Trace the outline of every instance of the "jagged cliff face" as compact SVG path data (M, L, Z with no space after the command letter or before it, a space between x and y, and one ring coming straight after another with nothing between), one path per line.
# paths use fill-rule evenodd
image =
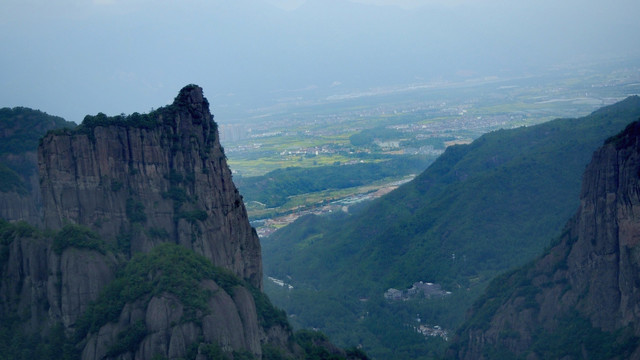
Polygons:
M182 90L173 105L155 112L154 118L139 126L126 126L119 124L85 124L84 131L51 134L44 138L39 149L39 163L44 210L44 226L59 229L66 221L91 227L101 235L133 253L147 252L161 242L175 242L204 255L216 265L228 268L260 289L262 274L259 239L249 224L242 199L233 183L207 101L198 86L191 86Z
M232 181L208 104L199 87L191 84L182 90L173 104L147 115L111 118L101 115L86 118L81 126L73 130L58 130L47 135L41 142L38 152L44 223L49 230L42 231L23 223L11 224L0 220L0 332L15 339L50 339L63 333L66 358L98 359L209 358L219 355L261 358L264 345L286 357L301 355L292 342L292 334L284 313L274 308L261 291L262 270L259 239L249 223L242 199Z
M498 354L536 359L547 358L552 355L569 358L640 358L640 321L640 211L640 122L632 124L621 134L609 140L594 156L584 175L579 210L555 245L542 257L528 266L497 279L489 288L486 295L474 306L470 318L459 333L459 337L449 353L452 357L466 359L492 358Z
M23 328L31 334L56 323L61 323L67 328L72 328L77 320L87 308L90 302L96 300L102 290L115 276L116 262L113 256L107 256L91 250L70 248L58 253L52 250L52 238L34 236L32 230L25 233L16 231L6 250L6 261L1 271L3 279L0 283L0 315L7 316L17 315L23 317Z
M25 336L48 338L60 323L74 354L70 358L87 360L106 359L152 359L156 357L171 359L185 358L190 354L198 359L206 359L207 349L211 346L227 357L237 354L250 354L256 358L261 358L265 344L293 357L297 350L291 343L291 331L285 319L265 321L265 318L282 315L268 305L264 296L230 275L212 276L208 267L190 257L193 253L176 244L164 244L153 249L149 254L140 255L124 265L111 253L76 245L62 248L55 245L67 234L64 230L51 237L24 225L8 225L4 224L0 229L4 240L10 238L6 248L0 247L3 253L0 287L0 320L9 323L12 332L24 332ZM198 280L180 273L185 271L204 276ZM200 298L201 304L195 303L192 299Z

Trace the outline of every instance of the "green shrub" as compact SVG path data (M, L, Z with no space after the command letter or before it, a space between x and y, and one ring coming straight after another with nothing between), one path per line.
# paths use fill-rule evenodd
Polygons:
M230 358L223 352L221 347L217 344L213 344L203 344L200 349L201 349L201 353L205 356L207 360L230 360Z
M93 250L97 251L103 254L106 253L106 247L104 242L99 235L95 233L85 226L73 224L66 224L61 230L56 233L53 240L53 249L57 254L61 254L66 249L70 247Z
M145 207L143 203L139 201L129 198L126 203L126 214L128 219L133 223L144 223L148 220L145 212Z
M260 325L267 329L275 326L279 326L287 330L291 330L291 327L287 319L286 313L282 310L275 307L271 302L267 295L253 287L249 287L253 296Z
M28 223L24 221L20 221L12 223L0 218L0 242L7 245L17 238L42 236L42 235L38 229Z
M37 229L31 225L23 221L12 223L0 218L0 274L4 267L3 265L8 261L10 254L10 244L15 240L21 238L33 238L42 236L42 233Z
M140 114L136 112L128 116L123 115L109 116L101 112L94 116L90 115L85 116L82 123L77 129L78 132L91 134L95 128L101 126L123 126L147 129L153 129L162 125L155 113L145 114Z
M123 187L123 183L120 181L116 180L112 180L111 183L111 189L113 192L117 192L118 191Z
M189 200L188 196L185 189L180 187L175 186L171 186L167 192L162 192L162 197L165 199L169 199L173 200L174 210L178 211L183 204Z
M147 229L147 235L152 238L155 239L168 239L171 237L170 236L166 229L162 228L151 227Z
M157 246L149 253L135 255L118 275L116 279L105 288L96 302L94 302L78 321L76 339L82 339L88 332L95 331L108 322L117 320L125 304L139 300L149 301L153 296L165 293L169 293L175 295L185 307L183 321L190 321L194 319L198 312L207 312L207 302L211 295L209 291L200 286L200 282L205 279L212 279L228 293L232 293L235 286L241 286L245 283L227 270L215 266L206 258L177 244L165 243Z
M205 210L192 210L190 211L181 211L178 215L179 218L184 219L193 224L197 221L203 221L207 219L208 215Z
M121 227L119 234L116 236L117 250L121 253L128 255L130 255L131 243L133 236L133 229L125 230L124 227Z
M137 321L134 325L130 327L118 334L116 343L111 345L107 351L106 357L114 357L127 352L135 352L139 344L148 333L145 322L143 321Z
M302 347L305 352L305 359L314 360L344 360L346 357L330 352L326 345L329 344L328 338L323 334L321 332L309 330L299 330L294 336L296 343Z

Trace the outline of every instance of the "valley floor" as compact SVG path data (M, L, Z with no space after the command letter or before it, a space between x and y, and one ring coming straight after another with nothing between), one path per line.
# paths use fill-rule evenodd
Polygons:
M288 210L286 214L265 219L253 221L252 223L261 239L267 237L277 230L290 224L299 218L310 214L319 215L325 215L339 211L348 212L350 207L355 204L376 199L396 189L401 185L411 181L416 175L409 175L399 180L346 189L333 198L321 198L319 202L299 206L295 208ZM251 210L249 214L251 217Z

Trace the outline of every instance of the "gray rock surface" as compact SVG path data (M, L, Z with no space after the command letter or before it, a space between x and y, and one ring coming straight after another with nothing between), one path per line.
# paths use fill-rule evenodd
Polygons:
M262 275L259 238L251 226L240 194L235 187L220 144L217 129L201 88L192 86L182 90L175 103L154 115L160 124L154 127L113 125L98 125L82 131L52 134L44 138L38 152L44 208L44 225L49 228L59 228L67 221L88 226L115 243L119 236L130 237L130 252L147 252L159 243L169 241L178 243L209 258L215 265L225 267L260 288Z
M230 290L209 279L202 280L200 287L211 294L205 308L190 317L185 317L185 306L176 295L168 292L147 294L125 304L115 318L89 330L74 346L85 360L110 358L129 359L150 359L159 356L170 359L183 358L196 345L199 358L204 358L204 347L214 344L230 357L234 352L249 353L259 359L262 355L262 346L267 343L292 356L297 351L291 340L291 329L285 326L261 324L252 292L262 289L262 267L259 238L250 225L242 199L234 185L218 137L217 129L201 88L190 84L181 91L174 104L152 113L153 126L109 121L48 134L42 141L38 153L44 222L46 228L58 230L68 223L84 226L99 234L103 243L98 249L75 243L61 249L55 247L55 236L48 232L18 230L1 243L0 284L0 315L4 318L20 317L26 334L44 334L56 324L62 324L69 339L75 337L80 318L91 310L91 306L135 253L147 253L162 243L178 244L203 256L216 266L228 270L241 281ZM132 329L141 329L139 339L131 343L126 340ZM157 274L148 273L149 280Z
M640 123L633 123L622 133L598 150L584 173L580 207L555 246L534 263L501 279L504 288L473 309L468 323L449 355L462 359L487 359L487 349L504 349L517 356L525 356L529 359L537 359L536 351L530 351L534 337L541 332L553 334L560 329L562 316L575 312L589 321L594 328L613 334L617 330L628 328L636 336L640 336L640 228ZM482 324L473 324L473 320L492 307L496 309ZM628 357L640 359L640 346L636 343ZM583 347L583 358L590 358L588 351Z

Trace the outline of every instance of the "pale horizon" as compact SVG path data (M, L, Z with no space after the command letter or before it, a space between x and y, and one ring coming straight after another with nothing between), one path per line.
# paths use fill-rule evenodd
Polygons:
M640 6L637 1L579 1L425 0L242 0L233 2L192 0L185 1L109 0L79 1L8 0L0 3L0 37L5 50L0 62L0 107L27 106L80 123L85 115L101 112L111 115L145 111L170 103L183 85L194 83L202 86L218 119L240 109L249 109L275 103L290 93L299 98L336 95L378 87L487 76L511 76L539 71L563 64L640 56L640 23L636 19Z

